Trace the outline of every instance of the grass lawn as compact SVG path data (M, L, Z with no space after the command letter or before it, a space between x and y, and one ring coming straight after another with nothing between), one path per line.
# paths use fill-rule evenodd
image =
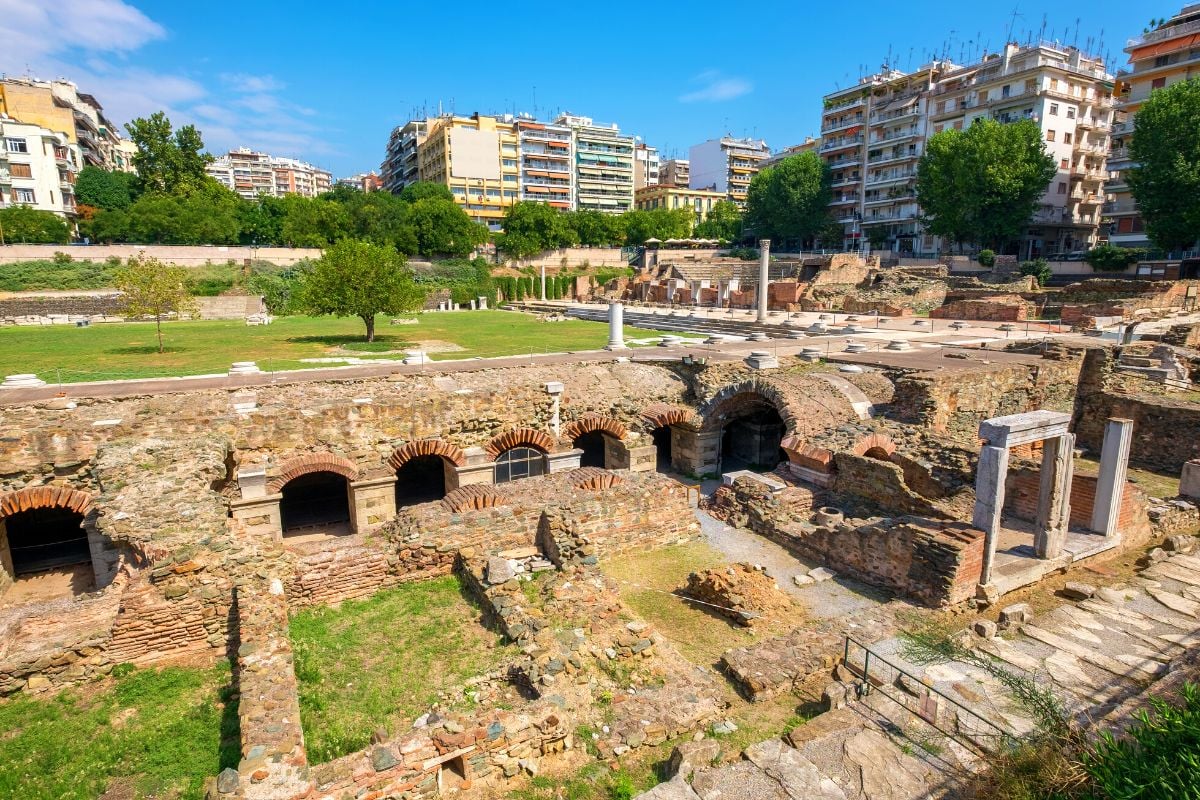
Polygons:
M324 607L303 610L292 617L290 629L300 690L301 716L310 763L322 763L367 746L373 731L383 726L391 735L402 731L437 699L440 692L454 689L466 679L492 670L516 655L515 648L499 645L499 637L480 625L478 611L462 597L457 577L449 576L384 590L364 601L347 601L338 609Z
M432 359L482 357L601 349L607 342L607 324L577 320L546 323L531 315L499 311L419 314L416 324L392 326L384 315L377 318L377 342L367 345L361 320L329 317L282 317L269 326L248 326L239 321L195 321L163 323L165 352L158 354L154 323L103 324L85 328L61 326L31 327L7 327L0 329L0 374L35 373L50 383L222 373L235 361L252 360L267 371L334 366L341 364L303 363L299 359L342 356L362 358L387 357L379 351L429 348ZM626 335L631 338L655 336L656 332L627 327Z
M119 798L201 798L203 781L227 766L236 766L239 756L236 703L227 701L231 670L224 665L208 669L175 667L137 670L116 679L72 689L46 700L20 697L0 703L0 797L28 800L93 799L107 792Z

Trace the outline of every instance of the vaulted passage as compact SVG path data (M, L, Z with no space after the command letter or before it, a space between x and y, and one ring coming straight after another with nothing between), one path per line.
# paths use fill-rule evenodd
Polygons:
M396 506L400 507L438 500L445 496L445 478L446 462L438 455L427 455L411 458L396 471L397 479L395 492Z
M598 429L581 435L573 440L573 447L583 450L580 463L582 467L595 467L604 468L606 465L604 433Z
M652 430L652 440L656 450L656 470L660 472L670 472L672 468L672 431L670 426L663 426Z
M750 402L739 406L729 413L722 427L721 452L721 472L727 472L745 469L760 471L771 470L787 457L780 447L785 431L785 423L776 409L770 404L763 402Z
M283 535L287 536L311 533L349 533L350 514L348 481L344 477L335 473L319 471L298 476L283 486L280 507Z
M79 564L91 564L91 558L87 534L82 526L83 517L80 513L64 508L36 508L8 516L3 521L7 536L8 551L11 562L12 574L16 577Z

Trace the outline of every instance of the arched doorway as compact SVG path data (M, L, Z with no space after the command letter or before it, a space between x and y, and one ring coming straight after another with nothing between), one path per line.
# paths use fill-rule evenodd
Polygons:
M446 495L446 463L442 457L437 455L424 455L410 458L396 470L395 500L397 508L438 500Z
M651 433L652 440L656 450L656 470L660 472L668 472L672 470L673 457L672 444L672 430L670 425L655 428Z
M91 556L87 533L83 526L84 516L77 511L61 507L32 508L7 516L3 521L6 534L12 575L17 578L55 569L87 565L87 571L91 571Z
M546 472L545 453L532 447L520 446L502 451L495 460L494 483L502 483L541 475Z
M300 475L288 481L281 489L280 512L284 537L310 534L350 534L349 482L342 474L326 471L315 471Z
M583 451L580 460L580 467L593 467L604 468L606 464L606 452L605 433L600 430L592 430L576 437L572 442L572 446Z
M738 395L721 417L720 472L742 470L767 471L774 469L786 456L781 445L787 427L775 406L756 394Z

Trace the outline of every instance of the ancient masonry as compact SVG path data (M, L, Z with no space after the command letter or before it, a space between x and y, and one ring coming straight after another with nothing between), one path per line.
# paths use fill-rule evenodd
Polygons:
M948 371L878 370L846 373L781 356L780 366L660 362L545 365L117 399L55 400L0 410L0 694L47 692L109 674L118 663L157 664L179 657L236 660L243 760L212 779L210 798L426 797L499 785L586 747L606 758L704 730L722 715L722 677L688 664L666 638L622 604L616 584L598 566L614 555L677 543L699 535L695 484L664 475L724 476L724 485L705 504L710 512L836 574L886 590L897 598L858 619L858 636L878 638L895 627L897 608L995 603L1004 594L1078 561L1117 552L1196 521L1194 505L1156 505L1126 481L1126 463L1195 459L1181 443L1140 458L1136 434L1161 435L1149 413L1132 413L1152 400L1120 394L1109 351L1057 349ZM521 687L523 702L504 711L481 701L473 713L425 716L409 731L327 764L309 764L286 623L291 610L371 595L382 588L452 573L475 598L489 625L520 647L501 680ZM720 657L725 676L749 699L767 698L834 667L844 628L819 621ZM735 565L692 576L682 592L742 624L789 617L792 602L754 566ZM54 563L84 570L92 585L50 598L24 599L25 577ZM1097 477L1072 475L1075 436L1100 459ZM596 722L601 697L614 699L601 734L579 743L575 731ZM646 677L638 692L628 692L611 675L626 669ZM1076 385L1099 389L1077 400Z

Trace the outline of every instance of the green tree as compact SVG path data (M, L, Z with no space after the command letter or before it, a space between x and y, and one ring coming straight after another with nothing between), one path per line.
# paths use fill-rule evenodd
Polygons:
M453 201L453 195L445 185L438 183L419 181L407 185L399 194L399 198L406 203L411 204L424 199L439 199Z
M160 110L147 118L137 118L125 126L138 151L133 157L141 192L183 193L200 186L210 179L204 169L214 158L205 152L201 134L193 125L187 125L173 132L171 121Z
M326 201L320 198L310 198L290 193L281 199L284 213L280 228L282 242L287 246L322 248L351 235L351 219L345 208L339 203Z
M443 255L462 257L468 256L478 246L487 240L488 233L487 229L471 220L462 208L452 201L443 198L429 197L412 202L408 207L407 219L415 234L418 254L428 257Z
M1084 256L1084 260L1096 271L1122 271L1145 255L1144 250L1133 248L1123 248L1107 243L1101 243L1089 250Z
M548 250L573 246L579 242L579 236L568 215L549 205L542 203L522 201L514 204L506 211L503 223L503 233L497 237L497 247L503 252L514 258L526 258Z
M337 187L332 192L322 195L320 199L326 202L337 202L345 209L349 217L351 233L354 237L395 248L406 255L414 255L419 251L416 233L408 217L410 205L398 196L383 192L366 193L346 187Z
M54 213L21 205L0 209L0 232L5 242L66 244L70 241L70 231L65 221Z
M687 208L673 209L660 208L649 210L632 210L621 215L621 222L624 228L626 245L641 246L651 238L663 240L675 238L685 238L691 235L693 212Z
M75 196L78 203L106 210L127 209L134 200L137 176L131 173L116 171L107 171L88 164L78 173L75 186Z
M366 341L373 342L375 335L375 316L380 313L396 314L419 309L425 294L414 282L404 256L392 248L352 239L344 239L329 247L305 277L301 295L301 304L309 313L359 317L366 326Z
M1127 180L1150 237L1155 244L1165 250L1190 248L1200 237L1200 123L1200 79L1193 78L1153 91L1134 116L1134 133L1130 148L1130 156L1138 166L1127 172Z
M756 235L781 240L787 239L810 240L824 228L828 219L828 206L832 199L828 165L815 153L809 152L791 156L770 167L763 169L752 178L747 195L746 222L753 227Z
M565 215L576 234L579 244L593 247L618 246L625 241L625 233L620 216L589 209L584 209Z
M987 119L978 119L966 130L946 129L930 137L918 165L916 191L928 231L959 243L968 242L980 244L999 250L1019 235L1030 220L1056 171L1055 161L1046 151L1038 123L1030 119L1006 124Z
M157 193L142 194L126 211L100 211L88 228L89 234L99 241L120 240L142 243L191 245L206 244L237 244L242 227L242 199L232 191L211 180L186 194L172 195Z
M742 213L734 202L726 200L721 200L714 204L702 222L696 226L695 233L696 237L723 240L729 242L737 241L741 237L742 225Z
M256 201L244 202L239 209L240 241L242 245L256 244L262 246L276 246L283 245L282 226L286 213L286 206L282 198L264 195Z
M124 295L125 313L130 316L153 316L155 320L159 354L164 352L161 322L163 316L173 312L180 315L194 311L196 303L187 290L187 272L183 268L163 263L157 259L143 253L129 259L126 265L116 273L115 285Z

